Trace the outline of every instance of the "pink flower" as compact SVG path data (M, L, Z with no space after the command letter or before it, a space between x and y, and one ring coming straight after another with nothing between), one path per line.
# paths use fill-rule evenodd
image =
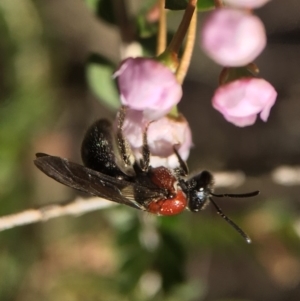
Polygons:
M202 47L209 57L221 65L228 66L243 66L253 61L263 50L266 44L266 35L263 23L259 18L244 11L228 8L221 8L223 9L218 9L211 13L205 22L202 31Z
M277 93L272 85L263 79L253 78L242 78L244 79L237 80L221 86L217 89L212 99L213 107L223 114L224 118L237 126L242 127L254 124L258 113L260 113L260 118L266 122L268 118L271 109L275 102L277 95Z
M182 87L177 81L175 76L170 69L161 63L153 59L138 57L140 58L129 58L123 61L119 68L114 75L117 79L121 101L122 104L127 106L131 109L142 111L144 112L144 116L149 120L157 119L168 113L180 100L182 96Z
M256 8L260 7L264 5L271 0L224 0L225 4L242 8Z
M178 161L173 150L173 146L177 145L179 153L184 161L187 159L192 145L192 138L190 129L186 120L182 115L175 119L166 116L151 123L148 128L148 144L150 149L151 155L150 165L154 167L163 165L172 168L178 166ZM128 141L132 149L137 160L141 159L141 149L143 142L143 130L149 121L145 120L142 111L128 110L126 116L123 128L124 134Z

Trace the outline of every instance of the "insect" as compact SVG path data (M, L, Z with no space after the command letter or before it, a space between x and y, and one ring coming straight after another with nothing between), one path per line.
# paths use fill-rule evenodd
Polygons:
M260 192L258 191L242 194L213 194L213 186L214 182L212 174L208 171L204 171L188 179L188 167L179 154L175 146L174 150L179 162L179 168L171 169L163 166L157 167L150 167L150 153L147 141L147 126L143 133L142 158L139 162L133 158L128 144L123 134L123 124L127 109L123 107L119 112L117 129L115 136L112 124L104 119L98 120L88 129L82 142L81 153L84 166L62 158L41 153L36 153L35 165L46 175L63 184L83 192L154 214L166 216L178 214L187 208L192 212L199 212L209 203L213 204L218 214L224 219L250 244L251 239L242 229L223 213L212 197L238 197L243 198L255 196Z

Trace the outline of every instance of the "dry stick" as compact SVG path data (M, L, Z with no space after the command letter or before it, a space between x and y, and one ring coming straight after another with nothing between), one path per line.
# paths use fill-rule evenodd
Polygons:
M68 215L78 216L88 212L107 208L118 204L98 197L93 197L88 199L84 199L80 197L76 197L73 201L66 204L59 204L47 205L40 208L26 210L18 213L5 216L0 218L0 231L16 227L33 223L44 221L61 216Z

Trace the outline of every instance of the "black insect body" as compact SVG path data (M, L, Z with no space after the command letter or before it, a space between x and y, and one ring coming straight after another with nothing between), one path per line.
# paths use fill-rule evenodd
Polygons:
M117 164L117 159L115 155L114 146L113 128L111 123L104 119L102 119L95 122L87 131L83 140L81 148L81 154L82 160L85 166L93 170L98 171L109 176L125 179L130 178L120 168Z
M127 142L123 135L123 125L126 109L122 108L119 113L117 133L113 136L112 124L106 120L99 120L90 127L83 140L81 151L84 166L74 163L62 158L39 153L34 163L43 173L65 185L89 194L101 197L114 202L159 215L177 215L185 209L195 212L202 210L207 203L211 202L219 214L241 234L248 243L252 240L232 221L225 215L212 198L212 196L219 197L249 197L257 195L258 191L245 194L228 194L220 195L212 193L213 185L213 177L207 170L187 180L188 169L174 146L174 151L181 167L172 170L163 166L154 168L149 165L150 153L147 141L147 129L145 129L143 138L142 159L139 163L133 159Z

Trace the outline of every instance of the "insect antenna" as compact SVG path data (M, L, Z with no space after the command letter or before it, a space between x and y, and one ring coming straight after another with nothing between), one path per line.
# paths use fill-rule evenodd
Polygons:
M259 191L254 191L252 192L240 194L215 194L211 192L210 194L213 196L218 197L222 197L239 198L243 198L252 197L257 195L261 192Z
M217 213L224 219L244 238L247 243L251 243L251 238L236 224L228 217L225 215L221 209L210 196L209 198L210 202L213 204L216 209Z

